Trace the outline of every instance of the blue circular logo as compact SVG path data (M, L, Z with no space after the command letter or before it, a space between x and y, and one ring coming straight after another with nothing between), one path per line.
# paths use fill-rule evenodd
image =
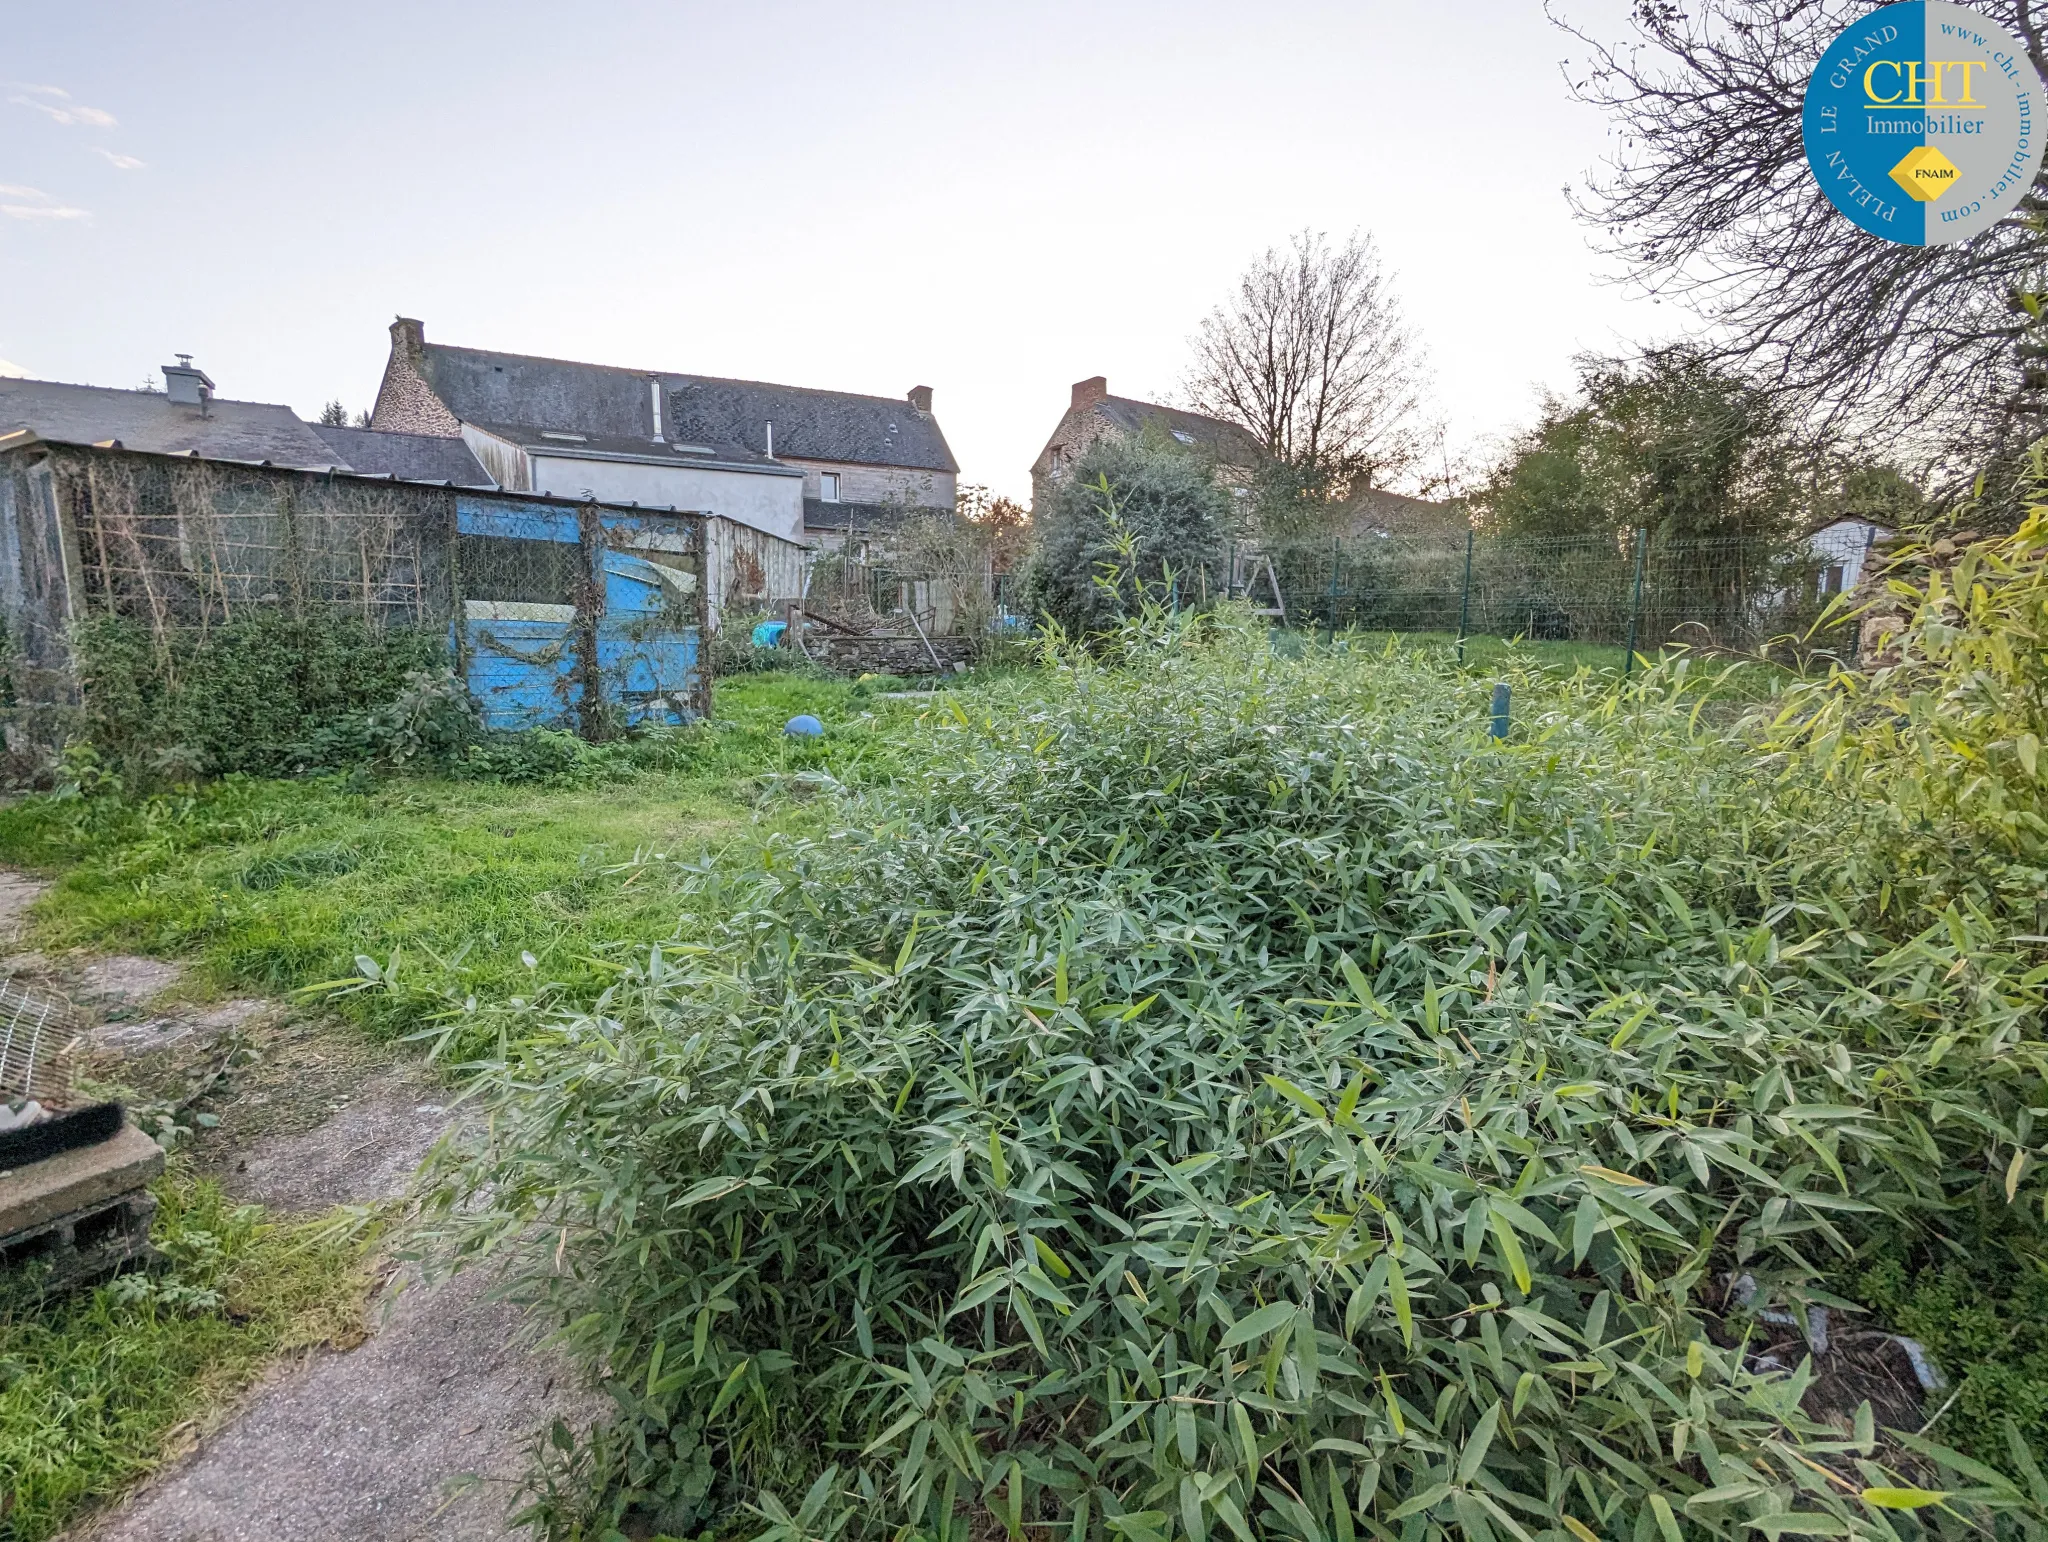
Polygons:
M1899 243L1920 246L1956 243L1987 229L2013 208L2031 187L2042 161L2043 88L2021 43L1975 11L1939 0L1911 0L1874 10L1843 31L1826 50L1807 87L1802 114L1808 164L1829 201L1861 229Z

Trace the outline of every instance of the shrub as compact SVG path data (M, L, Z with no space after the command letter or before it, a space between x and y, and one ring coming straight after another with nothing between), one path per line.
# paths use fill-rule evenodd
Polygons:
M299 620L277 611L260 611L204 633L178 633L160 644L141 623L119 616L94 616L78 624L73 639L82 690L84 736L103 758L133 780L166 780L166 754L186 773L285 774L302 765L309 747L328 765L370 738L372 713L418 689L417 675L446 671L446 636L433 628L375 628L352 616L324 614Z
M1040 702L957 729L924 771L852 801L828 834L770 839L736 876L705 875L701 907L722 920L704 946L652 952L589 1012L528 999L451 1022L450 1041L497 1046L476 1068L494 1115L477 1158L445 1166L434 1212L457 1259L502 1249L618 1400L618 1423L572 1450L608 1502L577 1513L553 1493L536 1517L566 1535L754 1510L765 1538L987 1535L1057 1525L1074 1537L1559 1538L1809 1532L1887 1537L1886 1509L1938 1460L1879 1445L1868 1406L1831 1430L1801 1408L1806 1376L1756 1370L1743 1348L1760 1308L1813 1300L1876 1239L1937 1235L1977 1204L2039 1203L2041 1184L2008 1162L2041 1098L2040 977L1995 915L1845 883L1841 851L1886 832L1881 818L1796 768L1771 767L1703 713L1683 665L1624 695L1512 669L1521 726L1505 744L1485 736L1485 685L1415 654L1276 656L1245 632L1205 645L1157 622L1121 634L1114 671L1070 652ZM2042 1508L1973 1468L1972 1503ZM702 1439L723 1487L690 1494Z
M1165 594L1172 573L1192 604L1205 571L1221 561L1232 500L1216 482L1208 464L1194 455L1121 438L1107 438L1090 447L1048 500L1049 507L1035 519L1036 543L1025 583L1025 601L1035 615L1052 617L1071 635L1086 638L1137 613L1146 586Z

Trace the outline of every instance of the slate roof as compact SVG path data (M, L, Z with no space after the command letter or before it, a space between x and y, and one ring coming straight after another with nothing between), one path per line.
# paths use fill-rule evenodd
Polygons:
M1239 425L1182 409L1107 395L1094 403L1091 409L1130 434L1139 434L1148 420L1158 421L1177 438L1184 435L1227 460L1254 458L1260 453L1257 441Z
M205 458L323 469L343 464L341 455L287 406L214 398L205 409L174 404L164 395L152 392L0 377L0 436L23 427L50 441L90 446L116 440L125 449L162 454L196 453Z
M630 435L534 427L528 424L470 419L465 420L488 433L540 455L613 460L626 459L656 464L706 464L741 467L775 475L802 476L801 469L769 460L763 453L735 444L713 444L698 440L661 442L644 433Z
M773 423L776 455L949 472L959 469L934 418L902 400L719 378L628 369L428 343L419 362L419 374L449 410L467 423L578 431L597 437L639 441L643 452L655 436L649 381L659 381L666 406L666 437L724 452L743 447L757 455L766 450L767 425Z
M491 488L497 486L461 438L310 424L311 431L326 443L341 463L361 474L395 476L404 480L447 482L460 487Z
M935 417L911 406L906 400L698 376L664 377L675 435L764 443L764 426L772 422L777 456L954 473L959 469Z
M1412 497L1378 488L1367 488L1351 496L1340 515L1340 522L1353 538L1375 533L1396 536L1438 536L1462 538L1471 525L1463 504Z

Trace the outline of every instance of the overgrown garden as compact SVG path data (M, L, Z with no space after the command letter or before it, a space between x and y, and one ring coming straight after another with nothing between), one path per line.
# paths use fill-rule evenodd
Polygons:
M1338 646L1280 658L1262 630L1153 612L1092 651L1064 650L1030 699L956 711L914 767L695 879L692 933L642 953L595 1002L545 993L460 1009L439 1034L495 1114L486 1148L443 1166L434 1234L452 1253L523 1256L524 1289L606 1381L619 1416L593 1432L561 1431L533 1515L553 1535L967 1536L1640 1537L2034 1532L2048 1515L2039 1402L2017 1367L2039 1362L2041 1045L2043 525L1983 552L1928 552L1901 663L1737 709L1681 664L1630 687L1519 670L1513 731L1489 737L1476 682L1443 659ZM1890 1331L1912 1327L1948 1356L1934 1397L1878 1373ZM1943 1334L1942 1292L1976 1304L1978 1329ZM1868 1352L1819 1363L1827 1325Z

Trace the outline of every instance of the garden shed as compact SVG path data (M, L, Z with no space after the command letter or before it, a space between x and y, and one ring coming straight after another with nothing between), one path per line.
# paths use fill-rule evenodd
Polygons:
M659 510L358 472L286 409L200 398L180 414L175 396L7 381L0 395L0 617L6 628L8 747L15 761L44 759L88 724L164 712L168 693L206 694L229 659L276 684L239 707L252 741L292 725L257 722L273 704L285 716L387 690L418 668L453 667L468 685L490 727L570 726L592 736L627 722L684 720L708 709L701 643L706 627L706 517L689 511ZM232 752L209 767L235 770Z

